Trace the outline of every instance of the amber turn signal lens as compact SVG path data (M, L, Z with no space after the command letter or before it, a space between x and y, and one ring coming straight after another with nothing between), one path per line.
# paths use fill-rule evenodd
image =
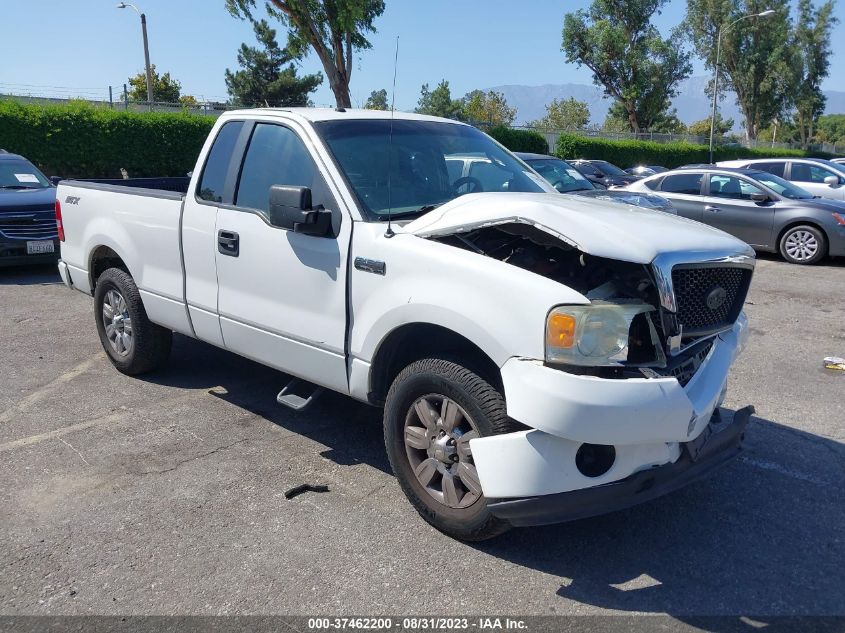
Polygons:
M575 317L566 314L554 313L549 316L547 327L547 345L559 348L570 348L574 345L575 339L576 321Z

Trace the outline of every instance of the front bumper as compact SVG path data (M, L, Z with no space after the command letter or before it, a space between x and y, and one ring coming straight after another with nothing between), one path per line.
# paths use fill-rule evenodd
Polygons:
M27 250L26 241L18 240L6 240L4 239L0 241L0 267L32 265L50 263L56 262L59 257L60 243L57 239L53 239L54 247L54 253L38 254L27 254ZM51 241L49 240L33 240L36 241Z
M742 314L732 329L717 336L710 351L690 381L683 387L674 377L613 379L576 375L545 366L542 362L513 358L501 368L508 416L529 426L531 430L472 439L470 445L484 495L488 498L506 499L550 495L595 487L623 480L639 472L677 462L682 454L682 445L697 439L706 432L714 412L724 398L730 366L743 347L747 338L747 321ZM614 446L615 458L609 469L597 476L587 476L576 465L578 451L582 444Z
M723 421L717 410L703 433L695 441L682 444L682 456L675 462L637 472L619 481L589 488L555 494L515 499L488 498L488 507L494 515L516 526L540 525L570 521L599 515L624 509L659 497L679 489L704 476L733 459L742 451L742 440L754 407L750 406L735 412L731 421Z

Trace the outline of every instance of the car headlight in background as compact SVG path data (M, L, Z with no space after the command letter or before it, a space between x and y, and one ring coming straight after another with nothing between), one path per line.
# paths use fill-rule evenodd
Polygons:
M594 302L590 305L576 306L560 306L551 310L547 318L545 352L547 362L590 366L617 365L627 360L629 333L632 321L639 314L654 311L653 307L647 304L634 303L630 304L618 304Z

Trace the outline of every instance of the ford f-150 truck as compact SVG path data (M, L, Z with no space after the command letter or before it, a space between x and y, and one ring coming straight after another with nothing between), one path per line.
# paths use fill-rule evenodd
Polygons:
M184 192L68 180L59 185L56 213L62 235L60 273L66 285L93 296L96 327L111 363L126 375L152 371L167 360L173 332L205 341L294 376L278 395L279 403L301 409L326 388L384 408L385 447L400 486L424 519L454 538L477 540L497 535L509 527L565 521L620 509L677 489L737 455L752 408L720 417L729 369L748 336L742 309L755 264L752 248L717 229L660 212L557 193L529 167L483 133L463 123L410 114L328 109L258 109L225 113L215 124ZM447 164L451 156L484 156L477 171L451 180Z

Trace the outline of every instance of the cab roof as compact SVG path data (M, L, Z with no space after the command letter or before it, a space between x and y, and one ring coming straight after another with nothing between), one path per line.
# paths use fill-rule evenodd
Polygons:
M249 115L263 115L267 116L280 115L291 115L312 122L343 120L391 120L391 111L361 109L309 108L293 107L291 108L262 108L227 111L223 116L228 118ZM398 120L443 122L463 125L467 125L461 122L449 119L414 113L394 111L392 119Z

